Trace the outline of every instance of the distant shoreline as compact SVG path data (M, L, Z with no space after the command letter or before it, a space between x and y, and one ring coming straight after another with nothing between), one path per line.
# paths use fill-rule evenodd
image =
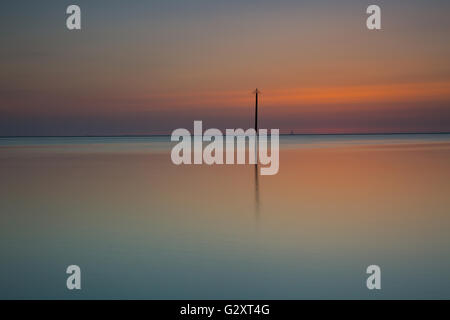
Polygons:
M151 137L170 137L170 134L149 134L141 135L126 134L122 135L62 135L54 136L50 135L22 136L0 136L0 139L5 138L128 138ZM383 135L435 135L450 134L450 132L393 132L395 133L390 132L388 133L280 133L280 136L338 136L361 135L366 135L370 136Z

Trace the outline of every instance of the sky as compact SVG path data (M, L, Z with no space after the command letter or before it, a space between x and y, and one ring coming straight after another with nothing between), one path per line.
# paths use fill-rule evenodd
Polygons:
M192 130L193 120L202 120L204 128L247 128L253 125L254 101L252 91L257 87L261 90L259 123L262 128L279 128L282 132L319 133L450 132L450 2L441 0L418 1L414 0L369 1L345 0L280 0L174 1L114 0L30 1L17 0L0 2L0 136L165 134L182 127ZM79 4L82 14L82 31L69 31L66 27L66 7L71 4ZM381 7L382 30L372 31L366 28L366 7L375 3Z

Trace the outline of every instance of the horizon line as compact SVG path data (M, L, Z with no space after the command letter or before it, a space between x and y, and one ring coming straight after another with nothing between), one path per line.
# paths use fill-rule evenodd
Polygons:
M160 137L171 136L171 134L167 134L127 134L105 135L1 135L0 138L63 138L82 138L111 137ZM450 131L443 131L441 132L391 132L361 133L280 133L279 136L292 136L331 135L404 135L425 134L429 135L434 134L450 134Z

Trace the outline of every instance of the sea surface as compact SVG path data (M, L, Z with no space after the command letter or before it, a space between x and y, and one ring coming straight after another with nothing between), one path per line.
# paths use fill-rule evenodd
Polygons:
M294 135L281 137L279 174L272 176L255 175L254 165L174 165L169 157L173 143L166 137L0 138L0 298L5 299L117 299L351 299L450 299L450 134L401 135ZM66 287L66 267L73 264L81 266L82 290L70 292ZM381 290L368 290L366 268L373 263L381 268Z

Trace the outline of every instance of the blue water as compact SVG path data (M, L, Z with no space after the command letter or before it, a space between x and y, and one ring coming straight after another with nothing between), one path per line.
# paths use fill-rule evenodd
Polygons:
M0 138L0 298L76 299L81 298L195 299L301 299L319 298L342 299L350 298L373 299L450 298L450 213L450 135L306 135L281 137L280 170L276 176L259 176L257 191L253 166L176 166L171 163L169 137L6 138ZM66 290L66 267L72 264L80 265L82 272L82 288L79 292ZM382 290L370 292L366 287L366 266L376 264L382 268Z

